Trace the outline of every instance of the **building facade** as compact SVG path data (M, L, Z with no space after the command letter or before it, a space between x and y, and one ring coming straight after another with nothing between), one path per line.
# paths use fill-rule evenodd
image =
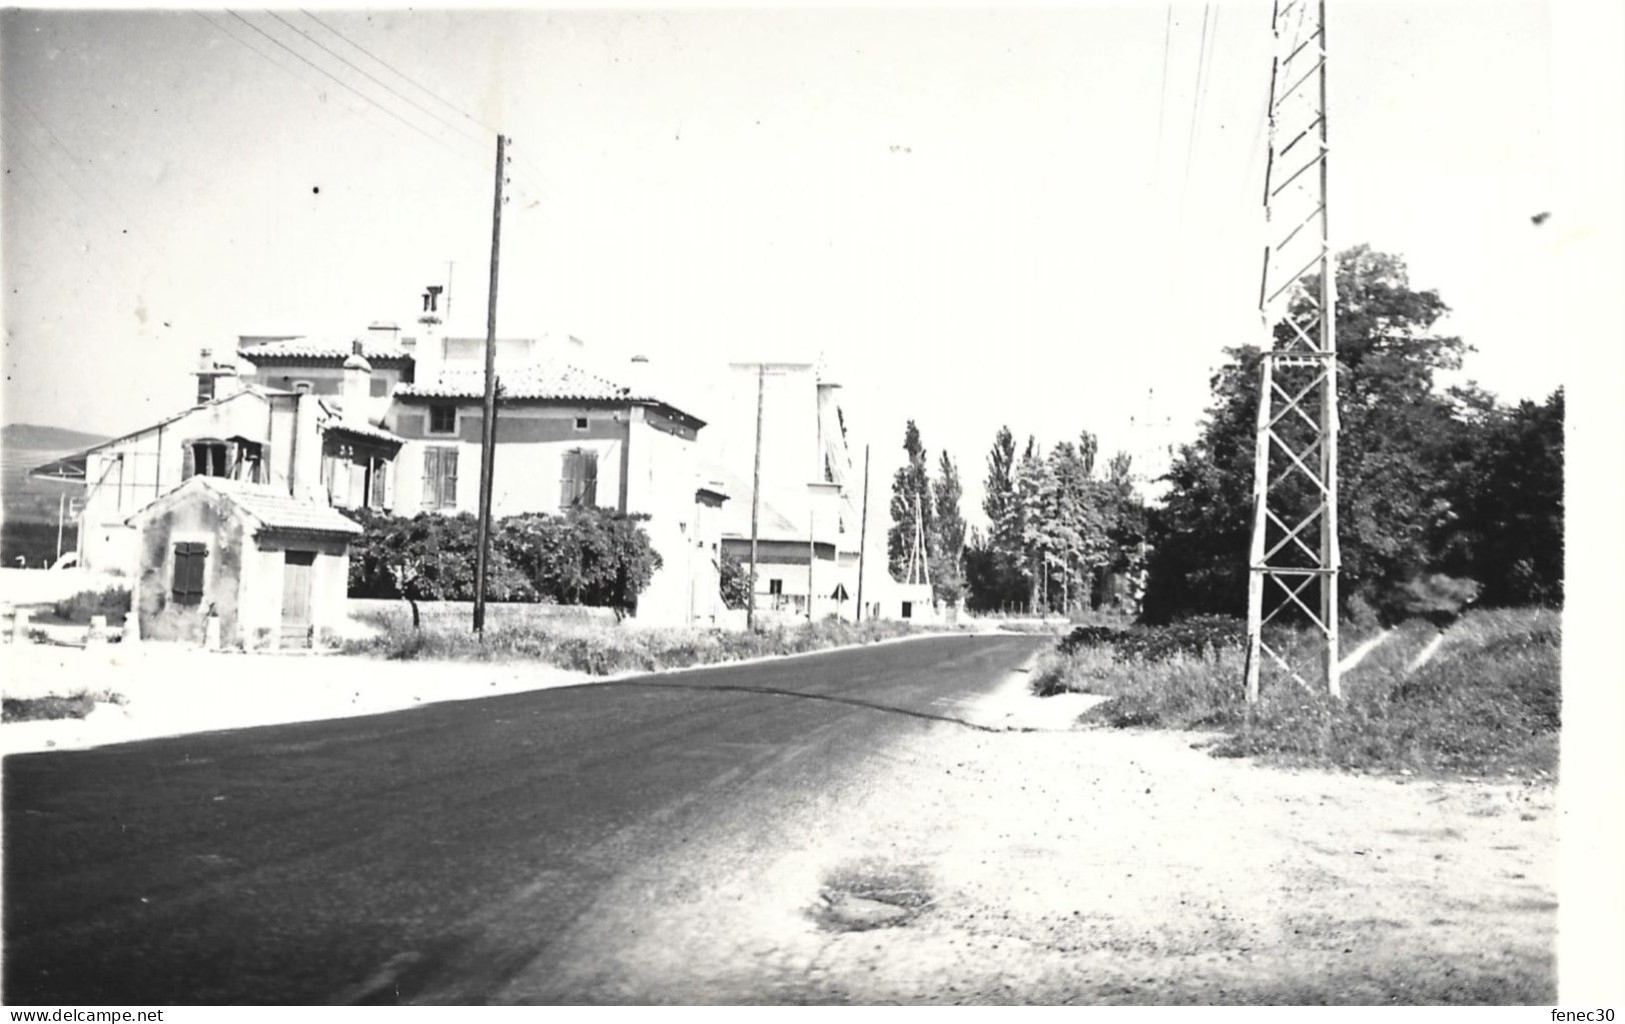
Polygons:
M362 338L336 342L290 335L241 337L231 361L219 361L206 349L197 370L197 404L157 423L33 470L37 477L84 481L86 488L79 537L82 566L131 574L141 562L133 513L199 476L252 484L337 509L367 508L399 515L475 513L478 509L483 415L483 340L440 336L401 338L393 328L378 324ZM638 601L637 618L666 623L717 622L721 609L708 595L716 588L726 487L700 478L697 440L705 421L641 388L619 384L574 364L582 344L574 339L500 339L492 504L493 517L594 507L649 517L643 525L663 563Z

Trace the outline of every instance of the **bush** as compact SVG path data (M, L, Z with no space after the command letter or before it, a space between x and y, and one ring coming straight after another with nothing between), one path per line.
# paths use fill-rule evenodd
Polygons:
M81 591L63 600L56 601L51 608L56 619L75 624L88 624L94 615L105 615L110 625L123 623L131 605L131 594L127 588L111 587L100 591L89 590Z
M1241 620L1226 616L1198 616L1159 626L1136 626L1127 630L1098 625L1078 626L1059 643L1060 653L1069 654L1086 649L1109 648L1117 660L1157 662L1181 655L1200 658L1218 655L1221 650L1242 650L1246 640L1245 625Z
M748 569L739 559L726 552L721 552L718 560L720 595L726 608L737 610L748 607L751 596L751 582Z
M493 525L487 575L487 598L494 601L579 604L613 608L621 615L635 609L637 598L662 564L640 524L649 517L622 515L607 509L573 509L562 515L528 514L501 519ZM424 512L410 519L363 511L352 514L365 532L351 547L349 593L352 597L403 598L409 601L473 600L478 542L478 521L469 514L450 516Z

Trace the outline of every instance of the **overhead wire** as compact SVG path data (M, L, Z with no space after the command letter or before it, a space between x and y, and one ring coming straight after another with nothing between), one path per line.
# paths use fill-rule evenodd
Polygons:
M444 139L432 134L420 125L404 117L312 60L286 42L267 32L236 11L228 9L227 13L280 48L288 52L305 64L376 109L418 133L436 145L464 160L472 159L469 153L452 148Z
M1165 117L1166 113L1169 60L1172 23L1173 1L1169 0L1166 10L1164 44L1159 96L1158 121L1154 162L1153 181L1159 176L1162 162Z
M498 130L447 99L435 90L430 88L398 68L309 10L300 9L300 13L396 77L479 129L483 133L480 137L482 142L497 134ZM531 162L522 151L515 155L518 166L535 176L534 184L540 185L545 177L540 167Z

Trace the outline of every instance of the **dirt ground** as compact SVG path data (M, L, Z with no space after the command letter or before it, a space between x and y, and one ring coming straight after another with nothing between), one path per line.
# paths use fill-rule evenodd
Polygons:
M592 966L584 976L519 978L497 1001L531 1001L564 991L627 1002L1533 1004L1555 999L1555 787L1378 778L1275 768L1209 757L1192 734L1107 731L989 732L943 725L885 752L840 792L813 795L773 816L775 824L683 846L623 883L622 890L559 941L580 953L562 960ZM1008 690L981 718L1003 720L1014 703Z

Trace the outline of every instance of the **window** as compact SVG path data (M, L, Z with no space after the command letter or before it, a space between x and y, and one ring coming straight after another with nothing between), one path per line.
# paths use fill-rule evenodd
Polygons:
M373 377L369 383L370 396L375 397L382 397L387 396L390 392L390 382L387 378L379 377Z
M596 506L597 462L597 452L581 449L572 449L563 456L560 486L560 508Z
M769 594L776 596L782 595L783 591L783 580L778 578L769 579Z
M228 472L227 445L223 442L210 440L194 442L188 445L186 450L187 462L184 475L188 478L195 475L219 477L226 477Z
M457 476L458 450L454 448L429 448L424 450L423 491L422 504L425 509L454 509L457 504Z
M294 381L293 388L296 393L303 394L309 394L313 392L314 388L313 382L306 380Z
M174 571L172 592L174 603L181 605L199 605L203 592L206 545L195 542L185 542L174 545Z
M429 415L428 433L436 435L451 435L457 433L457 422L456 405L444 403L437 403L430 406Z
M575 431L586 431L589 426L589 422L588 417L584 416L575 417L574 424Z
M913 602L907 601L903 601L901 608L901 617L904 619L912 619L912 606Z

